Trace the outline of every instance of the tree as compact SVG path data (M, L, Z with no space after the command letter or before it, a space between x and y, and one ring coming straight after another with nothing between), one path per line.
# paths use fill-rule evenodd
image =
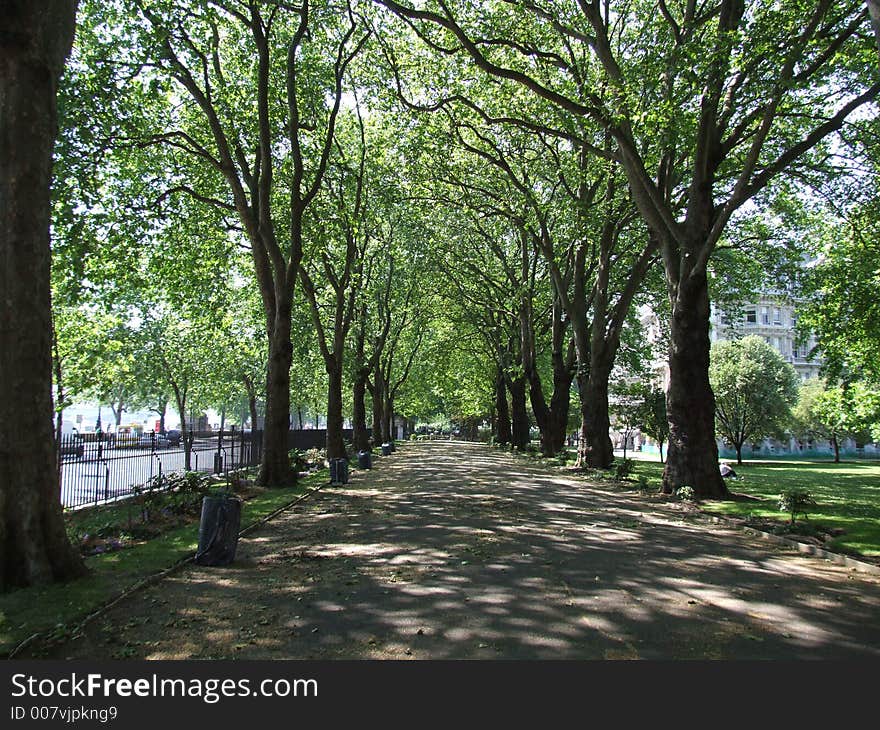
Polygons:
M872 389L865 388L864 384L831 385L825 379L813 378L801 384L798 402L794 410L795 428L803 439L811 441L827 439L831 444L834 455L834 463L839 463L841 441L870 428L876 414L876 409L869 406L877 404Z
M331 156L346 71L371 34L350 3L313 2L269 4L195 0L183 8L156 0L131 0L125 7L103 6L106 23L130 43L109 60L131 78L136 77L168 106L165 114L146 119L136 109L130 143L164 149L176 165L155 171L160 200L186 195L235 219L251 252L254 277L261 296L268 350L266 381L266 415L260 483L270 485L286 484L295 479L287 453L293 345L291 335L294 288L300 276L304 232Z
M70 579L85 573L84 564L67 539L62 514L53 432L52 377L52 328L50 282L50 189L53 145L56 133L56 88L74 37L77 0L60 0L47 7L46 3L4 2L2 10L4 30L0 37L0 158L4 163L0 176L0 336L0 371L2 378L0 406L0 592L15 587Z
M797 397L798 378L794 368L771 346L758 336L749 336L740 340L720 341L713 344L711 352L710 377L716 404L716 426L718 434L736 448L738 465L742 463L742 448L745 443L781 434L791 417L791 407Z
M666 411L666 395L664 390L653 385L644 385L642 392L642 399L638 406L637 424L641 431L655 440L658 444L661 464L664 460L663 447L669 436L669 426Z
M716 0L704 3L630 3L622 6L597 0L544 4L511 1L474 13L471 3L429 2L415 6L390 0L378 0L409 23L421 39L440 54L465 53L484 72L504 83L519 85L550 104L558 127L570 128L582 120L606 131L615 142L612 151L592 143L590 153L615 161L625 173L636 207L662 252L671 312L667 408L670 421L670 441L664 476L665 492L690 484L701 497L724 497L728 491L718 471L714 422L715 404L709 380L709 263L725 231L748 201L757 199L770 183L802 165L820 164L823 150L812 161L809 154L843 126L853 112L876 99L880 86L865 67L867 13L861 0L838 3L822 0L798 9L771 1Z
M813 232L821 241L816 265L807 270L804 283L806 298L798 308L800 331L814 333L827 372L834 378L846 372L863 374L867 379L880 380L880 282L877 275L877 262L880 255L880 198L875 197L851 211L846 220L839 223L827 221ZM871 180L876 183L880 178L876 173Z

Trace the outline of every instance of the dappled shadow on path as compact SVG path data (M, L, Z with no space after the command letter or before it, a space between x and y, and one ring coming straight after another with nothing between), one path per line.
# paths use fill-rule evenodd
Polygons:
M56 656L178 658L815 658L880 656L880 580L816 559L802 556L728 528L689 523L679 511L612 492L563 473L553 473L477 443L413 442L390 457L379 459L373 472L358 472L348 486L326 489L241 541L236 564L221 570L193 566L128 600L86 630L86 636L56 649Z

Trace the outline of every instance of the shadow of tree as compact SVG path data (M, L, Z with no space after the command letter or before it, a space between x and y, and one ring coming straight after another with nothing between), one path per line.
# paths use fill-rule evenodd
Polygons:
M694 524L666 504L646 503L570 476L556 474L477 444L435 441L410 444L341 488L328 488L240 542L237 563L225 569L190 568L131 598L86 629L85 635L52 651L53 656L100 658L430 658L434 659L773 658L851 658L880 656L880 580L758 541L732 529Z

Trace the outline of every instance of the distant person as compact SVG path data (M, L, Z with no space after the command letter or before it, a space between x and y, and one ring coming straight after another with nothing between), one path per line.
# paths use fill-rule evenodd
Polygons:
M737 478L737 474L733 468L729 464L725 463L720 463L720 473L723 478Z

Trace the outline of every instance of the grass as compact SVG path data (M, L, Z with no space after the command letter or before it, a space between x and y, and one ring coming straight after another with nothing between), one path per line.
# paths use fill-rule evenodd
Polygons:
M198 545L198 520L192 523L171 529L158 536L129 548L85 558L90 572L86 577L72 582L16 590L0 597L0 656L5 655L34 633L50 632L59 638L69 633L75 625L92 612L142 579L168 568L194 552ZM241 520L242 528L260 519L326 479L326 474L319 473L302 479L295 487L265 490L244 503ZM90 525L104 525L127 514L130 507L116 506L96 510L91 514L85 511L76 517L80 528Z
M742 465L732 464L740 479L728 481L730 491L754 497L757 501L703 501L700 506L704 511L739 518L763 518L778 521L781 527L789 521L790 515L778 509L779 496L783 491L795 489L809 491L818 505L809 511L808 524L819 525L830 530L842 530L843 534L828 543L829 550L880 558L880 464L869 462L845 462L838 464L820 461L764 460L746 462ZM648 476L649 487L659 489L662 477L663 465L658 462L637 460L632 477Z

